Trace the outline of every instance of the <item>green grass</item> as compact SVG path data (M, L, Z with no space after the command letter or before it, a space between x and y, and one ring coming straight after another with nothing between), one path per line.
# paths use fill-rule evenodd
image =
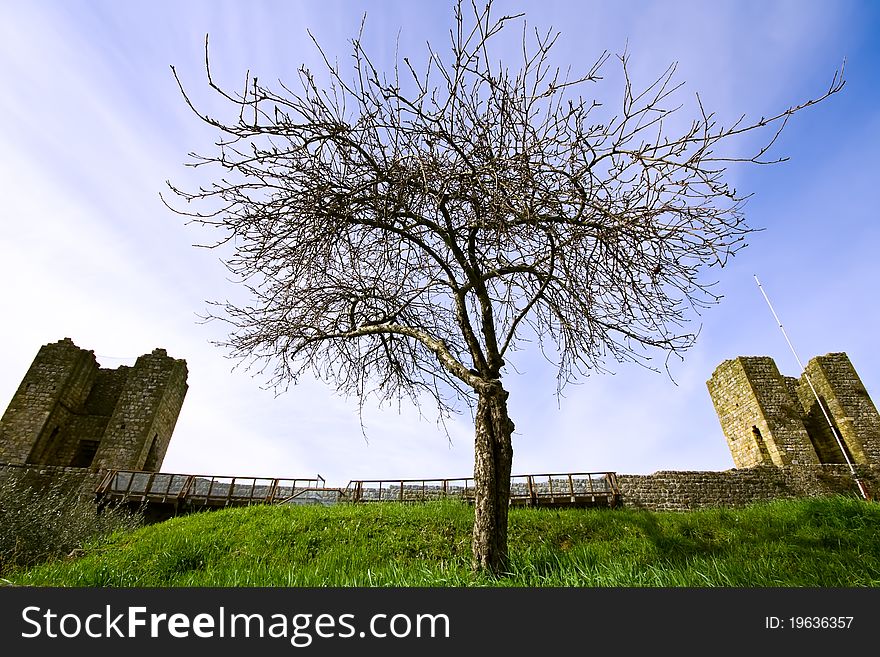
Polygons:
M872 587L880 585L880 505L852 498L836 497L766 503L745 508L674 512L653 512L633 510L577 510L511 509L510 523L511 574L495 580L470 572L471 508L459 503L344 505L333 507L248 507L191 515L122 533L89 545L80 558L54 561L6 576L21 585L127 587L355 586L430 587L456 586L577 587Z

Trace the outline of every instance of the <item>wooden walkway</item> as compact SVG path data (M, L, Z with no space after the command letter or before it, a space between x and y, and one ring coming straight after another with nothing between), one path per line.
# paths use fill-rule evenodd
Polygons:
M114 502L143 507L152 517L167 517L196 510L259 504L307 504L330 505L342 502L357 503L380 502L419 502L447 498L460 499L472 503L474 499L474 482L472 478L385 480L351 480L345 489L327 487L323 477L293 479L174 474L120 470L110 470L96 488L96 501L100 507ZM615 472L534 474L512 476L510 506L563 507L615 507L621 502Z
M338 502L340 490L326 487L324 479L319 475L314 478L272 478L195 475L132 471L125 470L110 470L96 489L96 501L100 507L112 503L121 503L131 506L143 506L153 515L172 515L195 510L259 504L324 504Z
M590 473L558 473L515 475L511 477L510 506L570 507L614 507L620 504L621 497L615 472L594 472ZM446 498L456 498L471 502L474 498L474 481L471 477L458 479L410 480L352 480L344 490L345 499L355 502L374 502L381 501L416 502Z

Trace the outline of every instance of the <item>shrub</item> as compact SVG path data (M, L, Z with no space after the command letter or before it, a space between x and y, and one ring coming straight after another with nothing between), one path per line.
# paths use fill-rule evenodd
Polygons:
M108 536L117 531L134 529L142 524L142 514L119 507L106 507L99 512L94 502L84 497L77 487L65 486L60 480L37 486L27 479L25 472L8 473L0 489L0 577L18 568L27 568L46 561L75 554L89 543Z

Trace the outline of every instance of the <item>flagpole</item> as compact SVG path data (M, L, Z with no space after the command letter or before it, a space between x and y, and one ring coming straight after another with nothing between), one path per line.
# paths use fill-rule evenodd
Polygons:
M754 275L755 280L794 357L798 364L828 424L844 458L854 480L857 485L862 496L865 500L869 500L870 497L863 483L858 477L857 473L848 455L845 447L841 438L817 392L807 371L799 357L768 297L756 275Z

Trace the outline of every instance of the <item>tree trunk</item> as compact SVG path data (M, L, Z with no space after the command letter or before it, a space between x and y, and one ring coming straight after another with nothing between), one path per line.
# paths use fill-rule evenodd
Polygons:
M475 515L473 531L473 567L475 571L483 571L497 576L508 571L507 533L512 457L512 445L511 436L515 426L508 416L506 399L508 395L500 383L479 391L475 427L475 463L474 468L475 490Z

